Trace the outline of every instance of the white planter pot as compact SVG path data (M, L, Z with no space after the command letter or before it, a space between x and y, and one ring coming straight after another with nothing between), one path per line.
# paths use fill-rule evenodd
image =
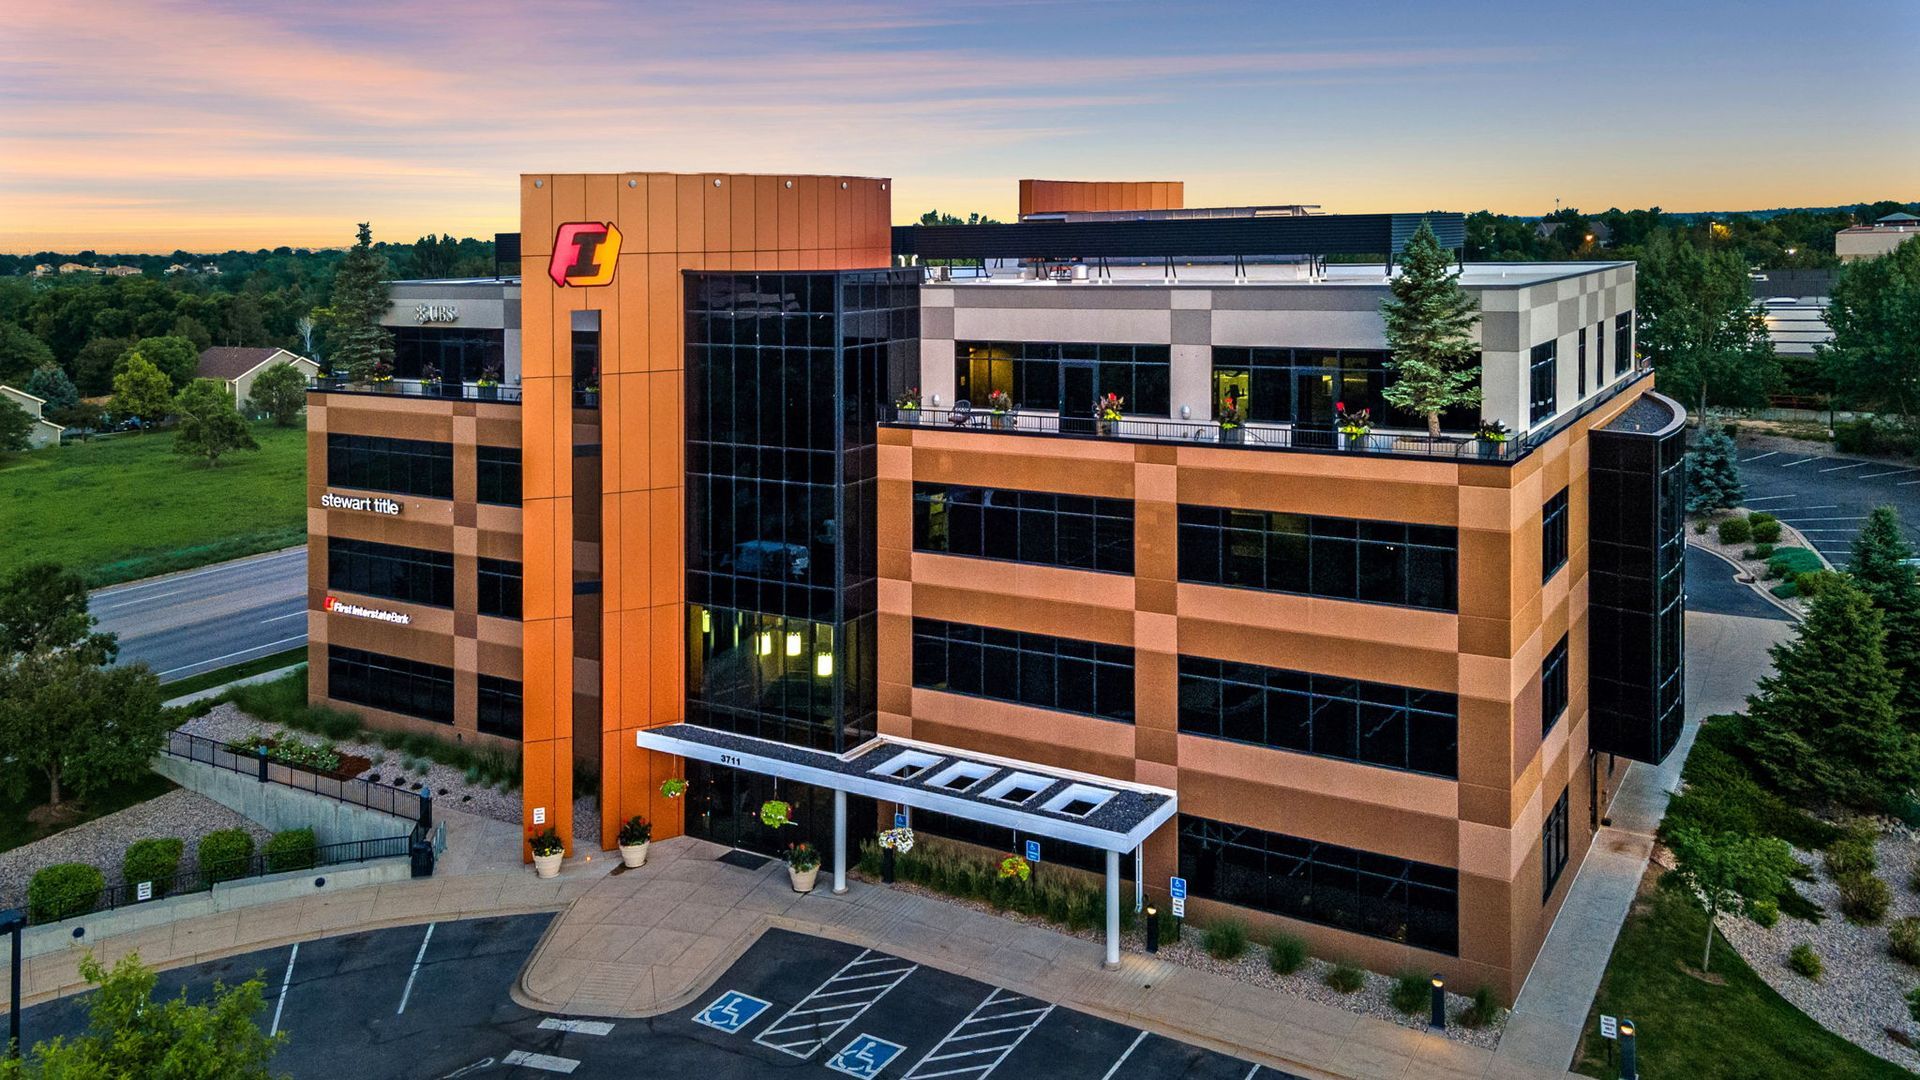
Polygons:
M789 867L789 874L793 889L799 893L809 893L815 889L820 867L816 866L812 869L804 871L799 871Z
M638 868L645 865L649 845L648 841L632 845L620 845L619 850L625 868Z
M551 855L534 855L533 860L537 876L543 879L549 879L557 876L564 858L564 852Z

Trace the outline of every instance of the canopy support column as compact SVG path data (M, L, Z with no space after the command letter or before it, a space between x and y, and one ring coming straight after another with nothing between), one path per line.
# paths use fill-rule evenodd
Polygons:
M1120 874L1119 865L1120 853L1116 850L1109 850L1105 852L1106 858L1106 905L1105 968L1118 968L1120 957Z
M847 793L841 789L834 789L833 824L834 833L833 856L833 883L832 890L834 894L843 894L848 891L846 881L847 859Z

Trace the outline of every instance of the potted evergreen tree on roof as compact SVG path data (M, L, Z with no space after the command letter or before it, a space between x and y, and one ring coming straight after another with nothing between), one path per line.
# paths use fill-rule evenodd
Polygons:
M1390 281L1391 295L1381 306L1389 352L1386 368L1397 377L1382 390L1382 397L1395 408L1426 417L1429 437L1440 436L1440 413L1456 407L1478 406L1481 401L1479 346L1470 332L1480 318L1478 301L1459 284L1449 254L1424 220L1402 251L1401 272Z

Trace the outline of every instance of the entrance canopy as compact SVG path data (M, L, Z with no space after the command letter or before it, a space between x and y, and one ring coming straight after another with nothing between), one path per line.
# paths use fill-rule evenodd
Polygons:
M864 796L1116 853L1133 850L1178 811L1175 791L912 740L880 735L841 755L688 724L677 724L635 732L639 747Z

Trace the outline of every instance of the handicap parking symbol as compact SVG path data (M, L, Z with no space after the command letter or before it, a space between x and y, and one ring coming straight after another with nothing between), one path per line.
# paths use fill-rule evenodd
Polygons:
M825 1063L827 1068L864 1080L873 1080L893 1060L905 1051L903 1046L862 1033Z
M770 1007L769 1002L735 991L728 990L693 1017L695 1022L729 1034L737 1033L748 1025L758 1016Z

